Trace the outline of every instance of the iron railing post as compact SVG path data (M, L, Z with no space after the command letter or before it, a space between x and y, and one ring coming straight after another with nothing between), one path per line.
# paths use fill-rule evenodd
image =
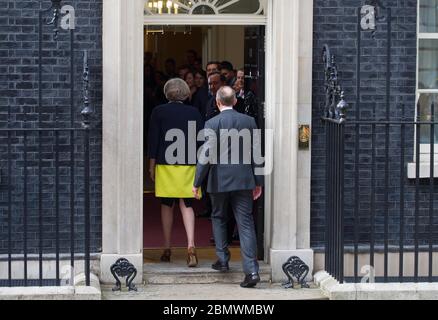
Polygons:
M88 53L86 50L84 53L83 78L83 108L81 114L83 118L82 125L84 129L84 201L85 237L85 268L86 285L90 286L90 236L91 232L90 225L90 134L91 124L90 119L93 112L90 107L89 94L89 76Z
M325 65L325 75L326 103L323 112L322 120L325 126L326 140L326 226L325 249L325 260L326 270L341 283L344 281L344 176L344 154L346 111L348 105L338 80L338 72L334 56L330 54L330 48L325 44L323 52L323 58Z

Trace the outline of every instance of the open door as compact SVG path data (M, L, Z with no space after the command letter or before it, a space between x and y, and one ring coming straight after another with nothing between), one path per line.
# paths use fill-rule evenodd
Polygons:
M264 133L265 125L265 26L252 26L245 28L245 93L253 93L250 95L246 94L245 101L245 107L252 112L257 121L259 128L262 129L262 155L265 156L265 137ZM264 223L265 219L264 204L264 196L256 202L255 211L258 251L258 256L259 260L264 260Z

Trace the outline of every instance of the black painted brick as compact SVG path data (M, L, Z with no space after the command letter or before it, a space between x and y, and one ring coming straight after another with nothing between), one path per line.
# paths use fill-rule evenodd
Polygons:
M311 222L311 244L315 249L324 246L325 234L325 132L320 119L325 101L324 68L322 61L322 49L324 44L328 44L336 58L339 69L340 77L349 105L348 118L354 120L357 108L356 101L357 8L365 4L363 0L314 0L314 47L313 80L313 120ZM401 120L403 104L405 109L405 116L413 121L415 117L416 63L417 0L391 0L384 3L392 9L393 20L391 62L391 97L390 120ZM367 245L370 241L371 154L374 150L376 157L376 230L376 245L382 245L384 232L384 214L383 210L385 195L384 184L385 164L385 135L382 126L376 128L376 137L377 145L373 147L371 143L371 126L360 126L359 174L360 196L359 202L360 214L359 230L361 243ZM360 114L363 120L381 119L385 117L386 67L386 24L380 23L374 40L369 32L363 34L362 53L361 84L362 88ZM403 144L406 151L405 164L414 160L414 126L406 126L406 140L402 142L400 138L400 127L391 128L390 141L389 228L389 243L398 245L400 237L400 151ZM355 178L355 126L346 126L345 173L345 216L346 242L351 243L354 234ZM404 181L405 193L405 244L412 244L414 239L415 191L415 181L408 181L405 176ZM420 210L419 217L419 239L421 244L428 244L429 229L429 181L423 181L419 189ZM435 242L437 241L437 222L435 218L433 229ZM436 191L432 196L437 209L438 199ZM402 171L407 175L407 168Z
M69 35L67 31L60 29L58 42L53 39L52 27L44 26L43 63L43 106L38 109L38 10L50 8L50 0L0 0L0 128L38 127L38 120L42 121L41 126L46 128L61 127L70 127L70 100ZM38 179L38 161L40 152L42 157L43 213L43 253L54 253L56 244L55 194L59 195L59 233L61 252L70 252L70 137L64 133L59 134L60 186L55 190L54 133L43 133L40 148L37 134L29 132L27 140L27 204L28 208L27 223L28 239L27 244L29 253L37 253L40 239L38 209L39 184ZM101 251L102 209L101 187L102 183L101 137L102 101L102 0L71 0L62 2L75 7L77 20L75 34L75 89L74 100L75 126L80 127L82 102L82 53L85 48L89 53L90 77L90 99L95 113L93 120L96 129L91 134L91 236L92 252ZM0 195L0 254L8 253L8 228L11 227L13 254L23 253L24 222L23 183L24 174L23 133L11 133L11 165L12 171L8 182L8 162L7 133L0 133L0 168L1 172ZM75 203L74 219L75 223L75 252L84 251L84 225L83 160L84 154L82 133L77 133L74 140L75 150L75 181L74 185ZM8 225L8 189L10 181L12 196L12 224ZM58 111L58 123L54 120ZM37 117L41 111L41 118Z

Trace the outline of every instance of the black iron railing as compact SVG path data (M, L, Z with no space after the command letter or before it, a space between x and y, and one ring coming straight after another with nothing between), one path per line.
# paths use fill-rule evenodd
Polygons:
M325 67L326 88L326 103L322 120L325 124L326 146L326 248L325 263L327 271L341 281L343 281L344 257L343 221L344 219L343 208L344 186L343 182L344 164L344 139L345 135L344 130L346 119L345 113L347 106L344 98L344 94L338 81L338 74L334 56L331 55L329 47L325 45L323 55Z
M386 44L382 50L386 61L384 65L385 86L377 98L362 102L363 96L369 97L375 88L364 88L365 78L362 73L364 69L371 70L375 67L370 59L362 64L363 34L360 23L361 19L360 8L358 15L358 42L355 111L346 116L347 104L340 84L336 62L328 46L324 46L324 57L326 81L326 101L322 119L325 127L326 141L326 239L325 257L326 270L341 282L362 282L366 281L387 282L438 282L438 266L434 261L438 253L438 196L436 147L438 130L437 97L432 94L422 94L417 105L406 102L399 95L396 100L391 82L392 51L391 47L393 23L390 8L386 8L385 18L380 17L387 27L378 33L375 29L367 38L368 46L378 35L380 40L384 39L382 33L387 35Z
M33 106L9 106L7 114L7 125L0 129L0 147L3 151L1 159L3 169L0 196L5 206L1 206L2 213L6 212L6 223L2 225L1 232L6 246L2 248L0 262L5 276L0 277L0 286L29 286L62 285L63 281L70 284L75 274L75 269L83 269L86 285L90 286L90 138L92 109L89 104L89 77L88 56L85 51L83 62L83 96L82 119L77 120L80 109L75 102L75 37L74 30L70 29L67 35L60 32L61 0L52 0L52 5L49 9L40 11L39 16L37 75L38 91L37 104ZM43 62L51 57L65 57L69 59L67 71L61 75L48 73L45 69L54 67ZM69 102L69 111L55 103L57 97L45 97L44 93L56 88L63 88ZM45 31L46 27L51 30L49 36ZM69 265L69 271L63 269Z

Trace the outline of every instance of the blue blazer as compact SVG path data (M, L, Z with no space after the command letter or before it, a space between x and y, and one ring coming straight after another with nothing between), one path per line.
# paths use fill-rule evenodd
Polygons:
M168 165L166 158L166 151L168 147L172 145L175 141L165 141L166 135L169 130L178 129L184 133L185 141L185 161L174 164L175 165L196 165L196 162L191 164L188 152L189 134L189 122L196 122L196 138L200 130L204 129L204 121L199 111L194 107L179 103L168 103L154 108L150 122L148 141L148 158L156 160L156 164L161 165ZM195 140L194 142L199 148L199 143Z

